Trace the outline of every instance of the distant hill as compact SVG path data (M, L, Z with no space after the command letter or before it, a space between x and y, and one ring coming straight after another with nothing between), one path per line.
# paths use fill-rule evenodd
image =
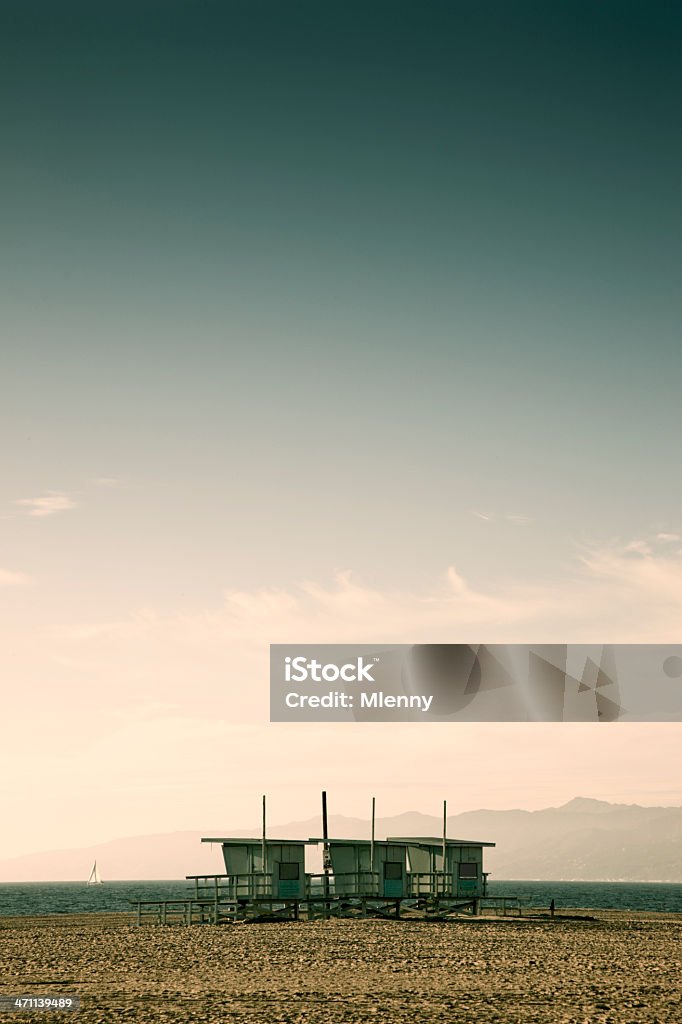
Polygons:
M666 881L682 883L682 808L615 804L577 797L563 806L530 812L522 810L477 810L448 817L448 837L496 842L496 848L486 852L486 867L496 879ZM105 879L177 879L193 873L215 873L223 871L220 847L200 843L202 836L258 836L258 829L237 830L224 826L202 831L187 831L123 838L85 848L36 853L0 861L0 882L31 881L85 880L95 858ZM441 835L441 818L408 811L398 816L376 819L376 838L392 835ZM330 835L340 838L370 838L370 821L342 816L330 816ZM316 817L268 829L270 838L304 838L321 836L321 819ZM311 852L311 862L319 870L319 853Z
M486 860L494 878L550 880L605 880L682 882L682 807L643 807L636 805L614 804L596 800L577 798L562 806L533 812L480 810L459 815L452 824L464 837L480 833L479 839L489 837L498 844Z

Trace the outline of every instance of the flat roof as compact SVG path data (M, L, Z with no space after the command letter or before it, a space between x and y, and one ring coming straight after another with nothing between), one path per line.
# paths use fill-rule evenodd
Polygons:
M420 845L430 847L438 847L442 848L443 842L442 838L432 837L389 837L388 842L398 842L413 845ZM462 847L466 846L485 847L495 847L496 843L492 842L452 839L446 839L446 846Z
M354 845L352 846L365 845L369 846L373 843L371 839L337 839L330 836L327 840L320 838L312 838L308 841L312 844L322 844L326 842L331 844L340 845ZM404 843L401 839L397 843L392 840L374 840L374 846L391 845L399 845Z
M375 840L373 845L378 846L394 845L413 846L418 845L430 848L442 848L443 840L435 837L394 837L383 840ZM491 842L451 839L446 839L446 847L493 847L497 844ZM373 840L365 839L338 839L330 837L326 842L336 845L370 846ZM309 843L321 844L326 841L322 838L310 838Z
M216 843L236 845L251 845L262 846L263 842L263 838L241 838L220 837L216 838L202 838L201 843ZM265 843L267 846L272 845L309 845L311 841L302 839L296 840L269 838L265 838Z

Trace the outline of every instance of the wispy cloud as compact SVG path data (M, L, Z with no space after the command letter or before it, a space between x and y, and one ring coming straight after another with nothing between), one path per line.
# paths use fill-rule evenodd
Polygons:
M292 637L307 642L470 642L472 635L490 642L561 642L674 642L681 637L680 612L682 605L682 554L631 542L582 548L572 571L551 582L503 580L478 588L454 567L423 591L369 587L348 571L338 572L330 582L304 582L289 587L225 592L223 604L189 615L166 616L148 608L120 621L73 624L51 631L52 640L105 646L115 658L121 642L146 649L133 660L161 659L174 675L181 648L192 659L201 651L203 665L229 663L231 675L237 661L263 651L270 642L291 642Z
M24 573L4 569L0 568L0 586L4 587L23 586L32 582L31 577Z
M581 560L590 577L609 587L616 598L624 605L629 601L642 626L648 621L652 627L657 620L662 642L677 642L682 631L680 614L682 610L682 551L671 551L667 544L654 538L650 541L645 539L635 540L625 544L614 543L608 546L594 547L582 553ZM632 636L632 642L641 642L644 637Z
M517 526L524 526L529 525L535 522L534 518L525 514L509 513L498 515L493 512L481 511L473 508L470 513L475 517L484 522L505 521Z
M125 481L121 479L112 477L94 477L90 482L99 487L112 489L124 486Z
M627 554L634 554L644 556L652 555L653 551L651 544L645 540L632 540L626 544L623 550Z
M50 491L45 494L35 498L20 499L16 500L17 505L27 509L27 515L34 517L45 517L76 508L78 503L69 495L59 491Z

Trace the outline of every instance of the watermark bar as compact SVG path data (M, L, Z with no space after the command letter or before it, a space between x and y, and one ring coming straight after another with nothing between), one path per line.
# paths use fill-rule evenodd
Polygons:
M277 645L270 647L270 720L274 722L358 722L369 721L392 722L593 722L602 723L682 721L682 645L471 644Z

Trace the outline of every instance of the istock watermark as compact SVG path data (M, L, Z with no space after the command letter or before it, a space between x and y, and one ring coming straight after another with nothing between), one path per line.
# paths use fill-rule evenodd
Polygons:
M322 663L314 659L307 660L305 656L292 657L287 655L284 659L285 673L285 681L290 682L321 681L334 682L340 679L346 682L374 682L371 670L378 658L374 658L372 663L365 664L362 657L358 657L352 662L348 662L339 666L332 662Z
M272 645L270 663L270 716L272 721L423 722L429 721L572 722L682 721L682 645L535 645L464 644Z

